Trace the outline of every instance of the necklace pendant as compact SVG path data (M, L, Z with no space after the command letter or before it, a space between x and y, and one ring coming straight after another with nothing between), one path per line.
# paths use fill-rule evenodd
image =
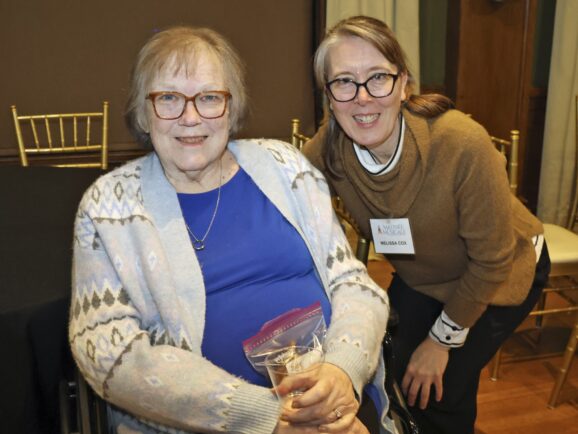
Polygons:
M201 240L193 240L192 243L194 250L199 251L204 249L205 247L204 242Z
M204 236L200 239L195 236L193 232L185 221L185 225L187 230L190 234L192 238L191 241L193 247L195 251L199 251L204 250L205 246L204 242L208 235L213 225L219 206L221 194L222 180L222 157L219 164L220 166L219 183L216 202L214 210L208 226Z

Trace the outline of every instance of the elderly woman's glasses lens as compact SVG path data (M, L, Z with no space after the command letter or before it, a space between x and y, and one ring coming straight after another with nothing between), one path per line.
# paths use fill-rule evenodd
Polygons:
M368 78L365 82L361 83L356 82L348 78L337 78L327 83L326 87L333 99L339 102L347 102L351 101L357 97L360 87L364 87L370 96L376 98L381 98L386 97L392 94L396 82L400 74L381 73L377 73Z
M188 102L191 101L200 117L207 119L215 119L223 116L226 111L228 101L232 95L227 91L210 91L197 93L193 96L187 96L178 92L166 92L152 92L148 94L147 98L152 102L155 114L158 118L166 120L172 120L180 118L184 112Z

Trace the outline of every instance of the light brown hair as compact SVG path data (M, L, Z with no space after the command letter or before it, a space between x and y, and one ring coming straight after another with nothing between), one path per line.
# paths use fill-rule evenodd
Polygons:
M412 112L428 118L438 116L454 106L452 101L443 95L437 94L418 95L414 94L415 80L407 65L406 56L394 34L384 22L368 16L354 16L342 20L330 29L316 51L314 61L314 72L317 83L320 88L324 89L329 77L327 76L329 51L331 47L345 37L357 37L369 43L379 51L391 64L396 66L399 74L405 74L407 78L405 91L408 97L403 106ZM333 154L335 147L331 145L337 138L341 130L329 107L328 97L325 91L324 96L325 120L328 124L328 132L325 144L324 159L329 172L335 175L333 160L337 157Z

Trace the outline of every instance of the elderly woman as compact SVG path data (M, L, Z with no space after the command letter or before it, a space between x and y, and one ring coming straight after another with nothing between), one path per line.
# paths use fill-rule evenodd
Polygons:
M526 316L540 296L549 272L549 257L543 240L541 223L510 193L502 156L494 148L486 131L469 117L451 108L451 101L440 95L412 95L413 80L400 45L388 27L380 20L359 16L343 20L330 30L316 52L314 65L317 81L325 91L327 122L305 148L306 155L326 176L334 191L339 195L367 238L372 237L379 251L387 255L397 271L388 292L392 306L401 317L394 340L398 380L424 433L466 434L474 432L477 390L480 372L506 338Z
M325 179L290 145L274 140L230 140L230 136L238 131L247 107L242 65L235 51L220 35L211 30L181 27L156 33L140 51L134 68L127 110L127 122L139 142L154 151L103 176L88 189L80 204L75 225L72 307L69 338L75 360L89 383L109 404L111 423L118 432L165 432L308 433L322 431L340 433L368 433L356 414L364 391L370 394L385 414L388 402L383 389L384 370L379 351L389 309L385 293L369 278L363 265L354 259L332 210ZM281 408L268 380L253 369L243 353L242 341L256 333L264 323L293 308L306 306L320 300L328 326L325 342L325 361L316 375L282 383L280 394L305 386L306 392L293 400L293 408Z

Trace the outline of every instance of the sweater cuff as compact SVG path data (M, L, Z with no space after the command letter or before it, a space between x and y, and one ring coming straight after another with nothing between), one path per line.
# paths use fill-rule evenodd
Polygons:
M280 403L272 390L267 388L253 385L248 383L244 383L239 386L232 399L231 408L228 418L229 423L225 431L230 432L249 434L269 434L273 433L279 420L280 408Z
M368 378L367 368L368 364L367 356L356 346L347 344L340 344L338 348L327 350L325 357L325 362L330 363L342 369L349 377L356 393L359 399L361 398L364 387Z
M445 305L443 309L454 322L465 328L471 328L488 307L487 303L481 303L468 299L463 298L458 294L453 295Z

